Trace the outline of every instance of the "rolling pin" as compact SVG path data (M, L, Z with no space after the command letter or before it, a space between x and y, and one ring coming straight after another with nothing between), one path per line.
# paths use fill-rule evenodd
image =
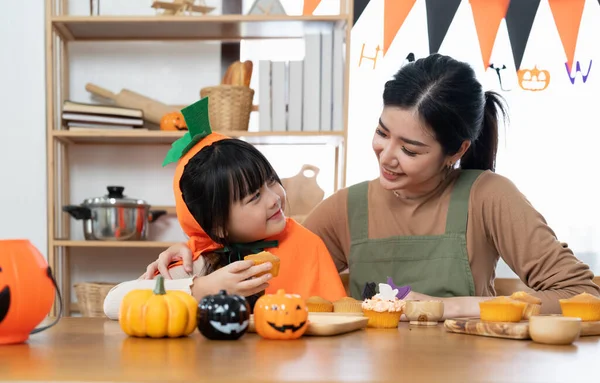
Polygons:
M167 113L179 110L176 107L167 105L160 102L137 93L126 89L123 89L117 94L96 85L89 83L85 87L87 91L93 94L113 101L116 106L134 109L139 109L143 111L143 119L158 125L162 117Z

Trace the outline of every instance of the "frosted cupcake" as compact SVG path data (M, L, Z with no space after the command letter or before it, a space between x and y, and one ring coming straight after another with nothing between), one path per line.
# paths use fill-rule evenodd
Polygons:
M373 296L373 297L362 302L362 309L365 316L368 317L368 321L367 326L374 328L396 328L400 320L404 308L405 302L396 297L398 290L396 289L392 290L390 285L381 283L379 286L379 293Z

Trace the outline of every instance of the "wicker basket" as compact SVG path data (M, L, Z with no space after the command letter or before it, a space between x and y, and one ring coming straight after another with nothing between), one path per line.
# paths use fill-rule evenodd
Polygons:
M209 97L209 118L212 130L221 132L226 131L248 131L250 114L252 109L252 103L254 95L254 90L245 86L223 85L202 88L200 94L200 98Z
M85 283L78 283L74 285L74 288L77 296L79 311L83 317L105 317L103 306L104 300L108 293L116 284L97 282L87 282Z

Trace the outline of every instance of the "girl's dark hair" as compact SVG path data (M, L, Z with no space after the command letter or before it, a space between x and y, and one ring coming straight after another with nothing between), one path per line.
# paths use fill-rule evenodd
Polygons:
M386 82L383 97L384 106L392 106L409 109L415 108L423 122L431 128L446 155L452 155L458 152L463 141L470 140L472 145L460 160L460 169L478 169L494 171L498 142L498 113L506 119L507 113L501 96L491 91L484 92L473 70L468 64L440 54L433 54L405 65L395 74L393 79Z
M185 167L179 182L182 198L191 214L197 222L210 238L217 243L227 246L230 242L227 230L230 212L232 204L259 190L266 182L275 181L281 184L280 179L271 165L262 153L252 145L238 139L223 139L203 148L189 160Z

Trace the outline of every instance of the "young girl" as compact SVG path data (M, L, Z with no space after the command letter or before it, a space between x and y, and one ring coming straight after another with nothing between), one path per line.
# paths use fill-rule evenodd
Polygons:
M211 132L208 122L207 99L205 98L182 110L189 132L174 144L164 163L178 161L173 183L178 219L184 232L189 236L188 245L194 254L193 271L191 278L184 269L181 261L168 265L171 278L164 281L166 290L180 290L190 293L198 300L205 296L225 289L228 293L246 296L252 306L261 293L273 293L281 288L304 297L319 296L332 301L347 295L332 259L320 238L293 220L284 216L285 192L278 176L266 158L251 144ZM119 284L109 292L104 303L105 314L112 319L117 319L121 300L131 289L152 289L155 281L140 279ZM243 256L265 250L280 258L280 271L276 278L271 279L269 263L253 266L253 261L244 261Z

